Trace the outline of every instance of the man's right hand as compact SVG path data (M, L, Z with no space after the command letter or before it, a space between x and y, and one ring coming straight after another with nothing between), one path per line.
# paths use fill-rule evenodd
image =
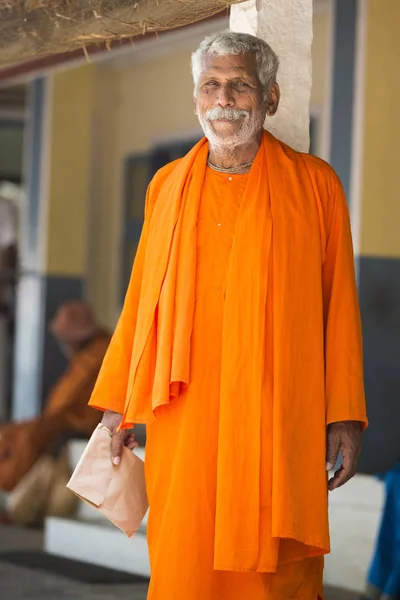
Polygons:
M114 465L119 465L121 460L122 450L125 444L131 451L139 445L134 440L134 435L125 429L117 430L122 420L122 414L108 410L103 414L102 424L110 430L112 436L111 443L111 459Z

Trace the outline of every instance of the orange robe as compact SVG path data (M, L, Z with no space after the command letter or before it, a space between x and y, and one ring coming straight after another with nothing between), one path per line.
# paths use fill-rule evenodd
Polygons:
M170 316L165 298L172 289L178 306L185 292L190 306L190 277L164 275L154 320L140 332L153 287L146 279L146 268L152 267L152 281L156 281L162 253L149 263L152 247L169 226L162 207L154 208L179 166L177 162L163 169L152 182L147 203L147 218L124 309L91 401L97 407L125 413L125 424L147 420L146 474L150 506L148 537L152 576L148 600L172 600L182 596L191 600L271 600L295 597L312 600L322 595L322 555L329 551L325 462L325 426L331 421L349 419L365 420L362 378L360 333L347 210L341 189L328 165L310 157L301 158L265 134L261 150L268 158L270 198L264 180L265 160L258 156L249 175L229 177L207 170L196 172L197 164L205 160L208 148L200 146L190 169L191 179L183 177L183 189L197 178L201 183L196 232L194 310L183 323ZM301 296L284 299L300 311L312 348L305 339L303 357L301 340L273 335L280 323L275 316L286 306L278 306L279 278L299 280ZM349 361L349 375L345 363L333 356L336 381L327 381L327 394L316 395L320 377L332 377L329 369L319 365L324 356L322 331L328 337L328 327ZM190 223L190 210L196 211L193 201L176 214L168 265L174 265L177 239L185 250L183 262L190 267L193 249L181 223ZM240 294L249 285L256 300L250 311L235 315L235 304L229 296L234 288ZM279 201L290 203L287 242L293 244L292 252L279 242ZM174 349L180 347L179 328L189 330L190 364L178 363ZM298 185L308 181L309 188L299 194L300 204L296 205L290 195L286 196L283 175ZM281 382L273 359L281 369L298 360L302 371ZM166 356L171 366L169 397L163 396L162 366ZM233 373L234 390L224 374L224 363L235 356L237 373ZM280 252L299 258L292 273L285 271L289 265L279 256ZM140 379L140 366L145 374L147 357L155 372L154 380ZM245 223L248 246L234 248ZM135 339L142 333L145 343L135 363ZM246 361L251 352L254 362L254 380L248 377ZM283 388L289 403L275 401L275 389ZM251 268L264 260L265 280ZM257 343L236 332L247 326ZM319 294L312 296L317 286L307 277L317 276L319 263ZM309 361L316 347L316 355L310 383ZM260 206L261 235L253 216ZM307 161L300 181L295 180L303 161ZM232 270L236 260L243 262L243 269L236 267L232 284ZM166 215L173 211L173 203L165 199ZM313 330L314 311L321 321ZM335 393L331 404L327 397L332 386ZM273 165L274 151L282 164ZM336 303L344 301L346 315ZM260 255L254 257L258 237ZM258 289L265 303L257 303ZM290 323L293 314L287 309L286 316ZM301 377L302 390L294 386ZM270 200L270 209L260 205ZM171 335L172 344L162 344ZM303 262L310 258L311 270ZM337 293L331 292L334 278ZM328 321L333 310L335 323ZM325 355L332 350L327 342ZM339 344L347 340L347 349Z

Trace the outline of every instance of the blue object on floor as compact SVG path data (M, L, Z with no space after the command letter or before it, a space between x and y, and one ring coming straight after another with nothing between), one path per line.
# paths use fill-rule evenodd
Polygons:
M369 597L373 599L380 598L387 600L400 600L400 462L396 467L385 474L382 479L385 483L386 496L382 519L375 552L370 569L368 577L369 591Z

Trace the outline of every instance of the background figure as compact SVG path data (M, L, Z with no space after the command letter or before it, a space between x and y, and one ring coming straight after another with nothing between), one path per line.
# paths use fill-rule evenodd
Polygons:
M19 423L9 423L0 428L0 490L13 493L9 496L8 505L12 519L20 521L38 521L46 511L44 504L51 501L48 491L56 474L64 473L63 481L69 477L69 466L66 459L65 448L66 441L73 437L89 437L100 419L100 413L87 406L97 375L110 340L109 334L98 326L90 306L81 301L73 301L62 305L50 325L50 330L69 360L69 366L51 391L41 415L37 418ZM30 518L24 517L25 500L35 497L31 487L40 490L43 502L38 501L34 511L29 506ZM58 469L53 468L56 456L58 463Z
M384 509L375 552L370 569L368 577L366 597L369 600L398 600L400 596L400 462L395 467L384 475L385 489L386 495Z

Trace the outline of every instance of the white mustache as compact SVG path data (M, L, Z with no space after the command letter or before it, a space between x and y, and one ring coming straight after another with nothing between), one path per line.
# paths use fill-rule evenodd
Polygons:
M248 119L250 116L250 112L246 110L242 109L225 108L221 107L216 107L205 112L206 119L210 121L219 120L223 120L236 121L242 119Z

